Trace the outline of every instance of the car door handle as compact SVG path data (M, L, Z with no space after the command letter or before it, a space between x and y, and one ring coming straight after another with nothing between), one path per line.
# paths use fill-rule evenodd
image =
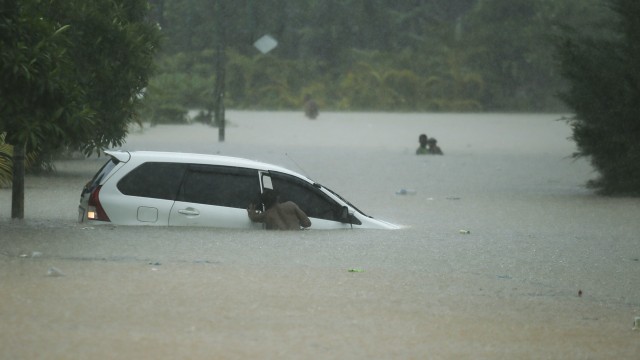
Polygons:
M188 209L184 209L178 210L178 213L188 216L196 216L200 214L199 211L196 210L192 208L186 208Z

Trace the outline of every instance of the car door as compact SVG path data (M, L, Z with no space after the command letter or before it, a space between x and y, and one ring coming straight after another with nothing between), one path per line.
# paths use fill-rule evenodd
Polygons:
M188 168L185 175L176 200L171 210L169 225L174 226L203 226L227 228L260 228L262 224L253 224L247 216L247 208L250 203L256 203L260 193L260 185L258 171L254 169L212 165L197 165L191 164Z

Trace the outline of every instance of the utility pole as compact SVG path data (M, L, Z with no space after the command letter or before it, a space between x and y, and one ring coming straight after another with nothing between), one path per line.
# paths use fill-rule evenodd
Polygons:
M216 20L216 53L215 58L216 63L215 67L216 77L214 91L214 121L218 128L218 140L223 143L225 139L225 127L226 123L225 116L224 95L225 91L226 55L225 49L226 45L226 41L224 21L226 15L225 6L225 0L216 0L215 4Z

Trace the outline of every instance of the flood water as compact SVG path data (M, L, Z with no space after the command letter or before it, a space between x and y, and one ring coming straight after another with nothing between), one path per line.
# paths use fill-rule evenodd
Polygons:
M634 318L640 315L640 199L600 197L582 186L595 175L587 161L570 159L576 145L567 139L572 133L559 114L413 114L321 113L317 120L308 120L296 112L227 112L226 142L218 142L218 129L198 124L148 127L133 131L122 149L181 151L239 156L280 165L304 174L342 195L369 215L402 225L401 230L267 232L200 228L93 226L76 223L80 190L104 162L103 158L58 161L56 175L27 177L25 221L10 221L11 189L0 190L0 359L143 358L271 358L385 358L483 359L561 358L584 359L639 358L640 332L632 330ZM436 138L445 156L415 156L420 132ZM396 195L400 189L414 190L414 194Z

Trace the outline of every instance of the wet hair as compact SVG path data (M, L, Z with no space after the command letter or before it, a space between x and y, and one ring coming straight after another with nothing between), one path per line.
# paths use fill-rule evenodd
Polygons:
M419 139L419 141L421 144L426 143L428 142L428 138L426 134L420 134Z
M278 202L278 192L274 190L269 189L265 189L261 196L261 200L264 205L265 209L269 209L270 208Z
M427 142L428 144L433 145L437 144L437 140L434 138L429 138Z

